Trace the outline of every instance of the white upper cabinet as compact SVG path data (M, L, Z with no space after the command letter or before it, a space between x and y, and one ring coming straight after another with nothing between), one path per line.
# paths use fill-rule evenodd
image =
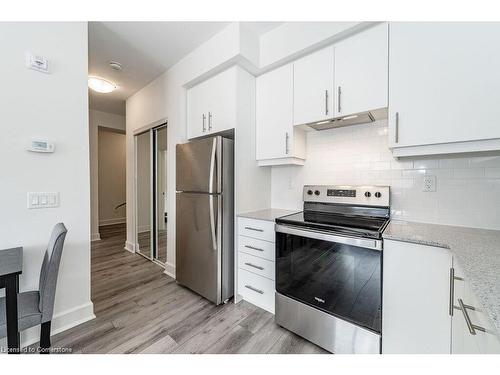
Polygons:
M498 104L500 80L500 23L408 23L391 23L389 27L390 38L389 55L389 144L395 156L406 156L473 151L484 151L500 149L500 108Z
M293 65L289 64L257 77L256 87L256 158L260 165L295 164L302 164L305 157L305 135L302 130L294 129L293 122Z
M233 67L187 90L187 134L190 139L223 131L235 128L236 124L236 114L237 110L236 106L237 90L237 68Z
M353 36L335 45L335 90L334 94L335 100L335 117L343 116L387 107L388 99L388 23L383 23Z
M305 124L319 121L334 117L334 110L333 105L334 95L333 91L334 83L334 47L328 47L298 60L294 62L293 66L294 70L293 107L293 124L298 125Z

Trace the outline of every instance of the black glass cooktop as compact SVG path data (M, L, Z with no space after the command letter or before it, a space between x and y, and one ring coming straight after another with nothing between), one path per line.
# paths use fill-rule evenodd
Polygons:
M287 224L337 232L344 234L359 235L372 238L380 238L383 230L389 221L388 218L367 216L329 213L314 211L305 211L294 214L275 219L277 223Z

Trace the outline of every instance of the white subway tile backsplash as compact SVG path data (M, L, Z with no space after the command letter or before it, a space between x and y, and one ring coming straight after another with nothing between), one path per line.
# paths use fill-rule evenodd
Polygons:
M448 159L440 159L439 162L439 168L468 168L470 164L469 159L463 158L452 158Z
M435 169L439 167L439 165L438 160L435 160L428 159L424 160L416 160L413 162L415 170L416 169Z
M500 156L496 155L489 156L424 158L414 159L407 158L399 160L394 159L387 145L387 125L385 120L376 123L307 133L307 158L304 166L281 166L272 168L272 206L279 208L301 209L302 203L302 188L304 184L371 184L391 186L391 214L393 218L434 223L500 229ZM424 175L435 175L437 179L437 192L422 192Z
M485 173L484 168L455 168L453 171L453 177L456 178L465 178L469 179L476 178L480 178L484 177Z
M392 159L391 162L391 169L413 169L414 164L413 161L399 161ZM392 158L392 153L391 156Z
M500 167L498 168L485 168L485 177L488 178L500 178Z

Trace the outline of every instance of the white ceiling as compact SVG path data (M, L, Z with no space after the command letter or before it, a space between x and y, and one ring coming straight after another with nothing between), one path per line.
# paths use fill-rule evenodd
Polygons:
M111 94L99 94L90 90L90 108L125 115L125 100L140 89L152 81L196 48L229 24L229 22L89 22L89 75L105 78L117 84L118 88ZM260 35L280 25L280 22L244 22L243 24L255 33ZM123 65L123 69L120 73L113 70L108 65L110 61L118 61Z

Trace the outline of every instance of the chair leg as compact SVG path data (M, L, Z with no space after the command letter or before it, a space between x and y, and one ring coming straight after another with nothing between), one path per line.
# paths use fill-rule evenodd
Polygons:
M46 322L41 324L40 345L40 354L48 354L51 346L50 336L51 328L51 321Z

